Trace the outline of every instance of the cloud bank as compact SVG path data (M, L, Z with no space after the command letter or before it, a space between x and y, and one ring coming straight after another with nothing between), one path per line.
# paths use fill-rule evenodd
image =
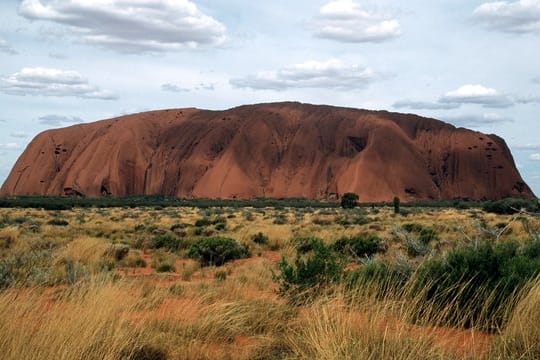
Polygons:
M116 99L116 96L107 90L103 90L89 83L82 75L75 71L74 71L38 67L34 68L24 68L8 77L3 79L0 84L0 91L10 95L27 96L25 95L38 96L75 97L82 98L108 100Z
M200 11L194 3L188 0L96 0L92 1L84 0L23 0L19 7L19 14L28 19L46 21L68 26L72 29L77 36L82 36L85 42L113 49L122 52L147 52L166 51L204 46L213 46L221 44L225 41L226 27L218 21Z
M539 100L535 97L523 97L514 99L507 95L500 93L495 89L480 85L468 84L462 86L455 90L447 92L434 102L417 101L409 100L402 100L395 103L391 106L398 109L405 108L416 110L449 110L458 108L466 104L471 104L480 105L486 108L506 108L514 106L516 104L522 104L535 103Z
M61 115L51 114L52 115L47 115L39 117L38 120L41 124L49 126L62 126L68 124L75 124L82 123L83 121L80 117L72 116L65 116Z
M456 126L460 127L475 128L494 125L505 123L515 122L510 118L502 116L498 114L491 113L481 114L483 115L470 114L455 116L450 116L444 117L444 120Z
M519 34L528 33L540 33L540 0L520 0L518 1L497 1L485 3L479 6L474 10L473 17L475 21L489 29L509 33L515 33Z
M348 65L337 59L332 59L322 62L313 60L283 68L276 71L272 71L260 72L254 75L249 75L243 78L230 79L231 85L237 88L250 88L256 90L273 90L280 91L293 88L324 88L340 90L350 90L364 88L379 77L372 69L358 65Z
M376 11L363 8L358 2L351 0L332 0L320 8L319 15L314 21L313 25L314 29L314 34L316 37L349 43L375 42L374 43L390 40L401 35L401 26L398 20L390 15L380 13Z

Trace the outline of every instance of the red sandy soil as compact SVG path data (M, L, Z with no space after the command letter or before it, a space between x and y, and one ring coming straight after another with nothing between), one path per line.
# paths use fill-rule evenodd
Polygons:
M323 199L335 199L345 192L357 192L363 201L387 201L398 195L402 200L467 198L474 199L495 199L513 196L532 197L531 190L523 181L515 165L511 154L503 139L450 125L443 122L414 115L294 103L290 102L244 106L223 111L188 109L153 111L43 132L33 139L14 167L0 190L0 196L43 194L52 195L81 195L95 197L105 195L158 194L182 197L208 198L301 197Z

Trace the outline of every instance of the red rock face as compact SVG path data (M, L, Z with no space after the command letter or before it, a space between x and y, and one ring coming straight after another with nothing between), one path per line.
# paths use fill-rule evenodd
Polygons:
M188 109L155 111L43 132L32 141L18 160L0 191L2 196L44 194L49 195L122 196L136 194L158 194L182 197L218 198L297 197L333 199L346 192L357 192L362 201L387 201L398 195L402 200L467 198L472 199L497 199L507 197L531 197L532 192L519 175L510 152L503 139L450 125L437 120L410 115L295 103L276 103L246 106L223 111Z

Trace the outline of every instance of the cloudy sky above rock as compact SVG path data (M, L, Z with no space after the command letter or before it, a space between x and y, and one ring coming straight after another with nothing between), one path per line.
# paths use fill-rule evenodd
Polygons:
M502 136L511 148L520 171L536 194L540 192L540 0L500 1L455 0L444 2L409 1L311 0L257 2L244 0L1 0L0 5L0 127L0 181L4 180L15 161L32 137L43 130L152 109L190 107L222 109L244 104L286 100L415 113L444 120L456 125Z

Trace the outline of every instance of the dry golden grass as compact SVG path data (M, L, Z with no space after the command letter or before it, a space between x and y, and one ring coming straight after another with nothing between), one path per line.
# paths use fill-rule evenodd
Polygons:
M47 254L46 260L32 261L26 265L32 277L38 267L50 266L50 283L22 282L0 291L0 352L3 359L151 359L140 354L153 351L156 360L160 354L169 359L534 359L540 358L540 280L533 283L526 292L516 295L517 306L507 326L499 333L488 335L478 331L419 325L418 309L432 320L434 316L421 302L406 296L389 299L375 296L379 288L365 289L354 296L354 301L337 286L331 295L304 306L293 306L277 294L272 274L281 255L291 259L295 252L291 237L316 236L329 243L340 237L364 233L375 233L389 245L388 251L376 257L391 259L407 257L403 241L396 233L406 223L416 223L435 229L440 239L436 245L439 252L483 237L526 239L531 230L540 228L540 219L530 217L526 226L517 217L486 214L476 210L425 210L405 216L395 216L390 208L349 213L339 209L308 211L303 210L247 209L119 209L79 209L59 212L19 209L0 209L0 217L28 218L0 229L0 258L38 252ZM249 245L252 258L235 261L219 268L211 267L201 268L196 261L185 259L186 249L174 252L136 247L176 224L192 224L203 217L219 217L227 218L226 229L215 234L231 237ZM130 245L129 259L143 257L148 265L140 269L126 269L106 253L111 245L120 243ZM152 261L161 259L175 263L176 273L158 273L152 267ZM369 222L362 225L338 225L335 220L344 216L368 218ZM269 244L254 244L250 236L263 232L269 239ZM65 219L70 225L65 227L46 224L53 218ZM66 264L76 264L86 275L78 278ZM286 224L273 224L281 212L286 214ZM185 242L195 241L189 226ZM103 268L112 262L118 267L112 271ZM41 223L38 230L31 226L32 221ZM505 232L492 234L496 228L505 228ZM416 315L416 326L408 321ZM421 262L423 257L410 260Z

